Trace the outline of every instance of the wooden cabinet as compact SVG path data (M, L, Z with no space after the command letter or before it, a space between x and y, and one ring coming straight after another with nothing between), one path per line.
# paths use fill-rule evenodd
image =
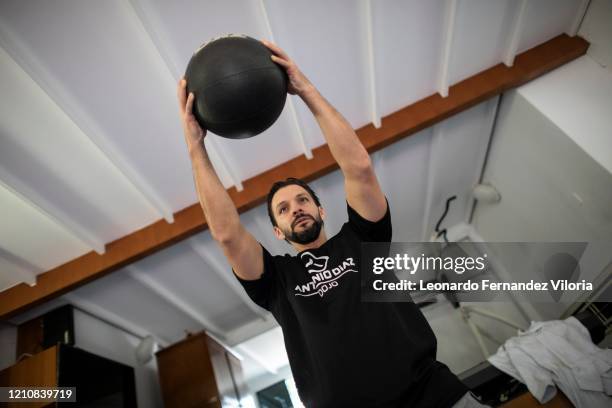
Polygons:
M215 408L220 407L240 407L239 401L247 395L248 391L243 378L239 359L230 352L222 345L204 333L200 333L189 337L156 353L160 382L164 403L166 408L180 407L184 408L197 407Z
M0 386L27 387L55 387L58 385L57 366L57 347L52 347L20 362L0 372ZM13 403L6 403L6 408L16 408L24 406L39 408L55 406L55 403L44 402L30 403L15 402ZM0 406L3 406L1 402Z
M74 387L79 407L132 408L137 407L135 389L134 368L96 355L81 349L66 345L60 344L35 354L0 372L0 386L5 387ZM0 402L0 407L21 407L25 406L41 408L54 407L71 407L78 406L73 402L33 402L29 403L17 402L4 405Z

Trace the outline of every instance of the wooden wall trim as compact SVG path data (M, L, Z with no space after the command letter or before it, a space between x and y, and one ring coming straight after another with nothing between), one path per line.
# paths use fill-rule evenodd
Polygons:
M513 68L500 64L479 73L451 87L447 98L434 94L383 118L381 127L377 129L370 124L357 130L358 135L370 153L374 152L503 92L527 82L586 53L589 44L584 39L563 34L517 56ZM174 214L175 223L169 224L163 219L108 244L104 255L99 255L93 251L39 275L36 286L32 287L22 283L0 293L0 318L5 319L36 305L74 289L206 229L207 225L200 207L197 203ZM244 190L238 193L234 188L228 190L239 212L244 212L264 202L269 188L273 182L290 176L299 177L309 181L325 175L338 168L326 144L313 150L313 159L308 160L302 155L243 182Z

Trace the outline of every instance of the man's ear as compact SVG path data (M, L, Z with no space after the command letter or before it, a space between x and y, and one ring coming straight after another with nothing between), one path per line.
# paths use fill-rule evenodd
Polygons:
M274 234L275 235L277 239L281 240L285 240L285 236L284 234L279 227L275 226L273 226L273 230Z
M326 213L323 207L318 207L321 219L324 220L326 219Z

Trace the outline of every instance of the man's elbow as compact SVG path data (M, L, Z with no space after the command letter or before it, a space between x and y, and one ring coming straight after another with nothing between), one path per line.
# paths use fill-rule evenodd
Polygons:
M344 173L348 176L352 178L359 179L363 179L371 177L374 173L373 164L370 157L367 153L362 157L353 159L349 166L345 169Z
M212 238L218 243L222 246L230 245L233 242L239 237L239 233L240 225L234 226L229 226L227 225L222 228L211 228L210 230Z
M231 244L234 239L235 241L235 236L229 234L219 233L211 233L213 239L222 247L224 247Z

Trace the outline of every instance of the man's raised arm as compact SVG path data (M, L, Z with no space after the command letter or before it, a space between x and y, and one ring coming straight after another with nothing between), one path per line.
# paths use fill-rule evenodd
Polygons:
M273 53L272 59L286 69L289 79L289 93L299 95L313 114L319 125L330 149L332 155L337 162L345 178L345 187L347 200L350 206L364 218L371 221L377 221L383 217L387 207L385 198L377 179L368 153L353 129L343 116L326 100L300 70L294 62L277 46L269 42L263 42Z
M185 138L191 161L197 194L212 236L220 245L236 274L243 279L250 280L258 279L263 272L263 253L260 245L250 233L240 223L239 215L232 201L215 172L207 153L203 141L207 131L200 127L192 113L194 94L186 95L186 83L183 78L179 83L177 89L182 124Z

